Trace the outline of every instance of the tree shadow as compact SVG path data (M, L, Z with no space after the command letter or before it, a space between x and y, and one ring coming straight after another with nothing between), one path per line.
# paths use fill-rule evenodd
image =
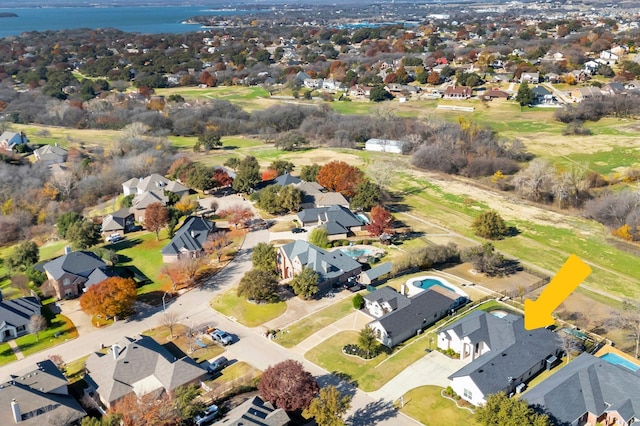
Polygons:
M514 226L509 226L506 231L505 234L506 237L513 237L517 236L521 234L520 230L518 230L518 228Z
M322 386L330 385L335 386L342 395L354 397L357 392L357 381L353 380L349 374L337 371L333 371L331 374L327 374L317 377L318 384Z
M363 407L358 409L354 414L347 419L347 424L353 426L367 426L378 423L398 416L397 412L392 402L382 399L371 403L370 403Z

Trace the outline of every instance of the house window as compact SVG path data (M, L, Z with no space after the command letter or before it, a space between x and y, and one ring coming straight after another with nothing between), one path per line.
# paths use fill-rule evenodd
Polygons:
M472 400L472 392L470 390L466 389L464 389L463 394L465 399L470 400Z
M22 332L26 330L26 326L25 325L21 325L21 326L16 327L16 332L18 333Z

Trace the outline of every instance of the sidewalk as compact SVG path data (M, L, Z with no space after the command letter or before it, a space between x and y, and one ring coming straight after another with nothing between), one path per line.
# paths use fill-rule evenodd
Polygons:
M13 352L18 360L20 360L24 358L24 356L17 345L15 341L16 340L9 340L8 343Z
M334 335L340 332L349 330L358 331L362 330L372 319L372 318L360 311L355 311L310 336L289 350L296 352L302 356L308 351Z

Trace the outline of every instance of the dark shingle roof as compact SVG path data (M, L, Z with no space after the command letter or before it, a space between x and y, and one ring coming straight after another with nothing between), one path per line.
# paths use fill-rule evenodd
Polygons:
M319 282L323 282L332 278L338 277L344 274L362 268L359 263L338 249L332 252L328 252L314 245L302 240L297 240L281 247L287 258L291 259L298 258L301 264L314 270L319 276Z
M221 422L226 426L239 426L243 425L248 426L252 425L259 426L282 426L286 425L290 422L290 418L284 410L280 409L275 409L273 405L269 402L263 401L259 396L255 396L239 406L230 411Z
M491 350L477 358L453 374L449 378L469 376L484 395L495 393L503 390L510 385L509 379L521 377L534 366L557 352L560 345L556 335L547 329L524 330L524 318L509 313L505 318L499 318L487 312L476 311L453 324L446 329L461 329L466 331L466 335L473 336L472 342L485 341Z
M166 246L162 248L161 253L164 255L176 255L185 252L194 252L202 250L208 236L214 227L213 223L199 216L190 216L185 222Z
M606 412L617 411L626 422L633 418L640 418L640 375L633 372L621 366L611 364L606 361L587 353L583 353L567 365L527 392L523 397L530 405L539 405L552 415L559 423L571 423L587 412L592 413L597 417Z
M392 270L392 262L384 262L367 271L363 271L362 274L366 276L369 280L374 280L382 276L391 272Z
M9 300L4 300L0 302L0 324L7 324L16 327L29 325L31 316L41 313L41 303L34 297L23 297Z
M284 174L279 176L274 179L274 183L281 186L293 185L298 184L302 182L300 178L293 176L288 173L284 173Z
M96 268L105 267L106 263L93 253L86 251L76 251L59 257L43 265L44 270L48 272L54 279L59 280L66 272L75 276L88 277Z
M347 208L341 205L332 205L328 207L305 209L297 214L299 221L304 224L319 222L325 225L328 235L332 235L345 233L352 227L362 226L363 222L358 218Z

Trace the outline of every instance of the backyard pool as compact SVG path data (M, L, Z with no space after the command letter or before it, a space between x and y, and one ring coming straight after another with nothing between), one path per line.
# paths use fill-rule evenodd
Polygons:
M355 245L357 246L342 247L337 249L346 255L354 259L366 258L370 256L376 257L380 257L384 254L384 250L373 246L361 245Z
M601 354L600 358L611 364L615 365L619 365L624 367L632 371L637 371L640 367L632 362L614 353L606 353L602 355Z
M432 276L423 276L421 277L413 278L408 280L405 285L409 296L416 294L420 292L428 289L434 286L438 286L454 292L461 296L468 298L467 294L453 285L443 278Z
M502 310L493 310L489 313L499 318L503 318L507 316L508 314L506 311Z
M364 224L369 224L370 222L367 216L361 213L356 214L354 215L361 220Z

